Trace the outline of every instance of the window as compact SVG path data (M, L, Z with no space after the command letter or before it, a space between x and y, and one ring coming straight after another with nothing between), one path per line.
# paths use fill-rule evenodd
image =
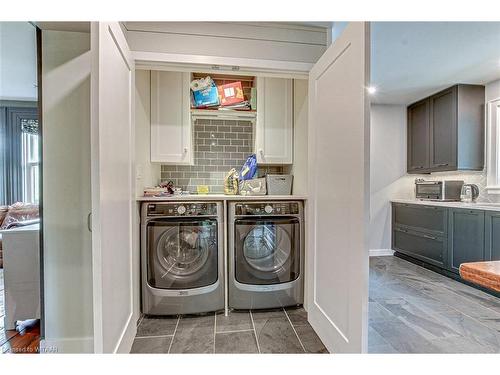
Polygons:
M38 204L39 200L39 180L40 160L39 145L38 124L38 120L34 119L27 119L23 118L21 121L22 135L22 161L23 201L29 203L34 203Z
M500 194L500 98L488 102L487 105L487 180L487 191L491 194Z

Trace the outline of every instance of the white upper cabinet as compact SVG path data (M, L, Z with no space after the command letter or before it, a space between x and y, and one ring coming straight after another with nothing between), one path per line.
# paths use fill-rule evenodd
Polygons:
M190 111L190 73L159 71L151 71L151 162L159 162L167 164L192 164L193 156L192 125Z
M257 156L257 160L259 164L293 164L293 79L257 77L257 118L255 136L255 152Z

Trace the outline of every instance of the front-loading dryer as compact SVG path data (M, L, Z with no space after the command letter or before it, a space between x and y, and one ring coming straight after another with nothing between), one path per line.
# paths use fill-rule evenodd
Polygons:
M274 308L295 305L303 303L304 255L303 203L299 201L272 201L250 202L230 202L228 209L228 231L229 307L235 309L251 309Z
M222 203L218 202L147 202L142 204L141 217L141 268L142 290L142 310L145 315L167 315L200 313L220 310L224 308L224 271Z

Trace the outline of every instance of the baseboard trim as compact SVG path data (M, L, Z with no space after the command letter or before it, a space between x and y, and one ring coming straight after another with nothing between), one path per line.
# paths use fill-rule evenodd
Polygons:
M369 255L370 257L379 256L390 256L394 255L394 251L390 249L370 249L369 251Z
M136 320L132 312L129 317L128 321L123 331L119 341L113 353L124 353L129 354L132 347L133 342L137 332L137 327Z

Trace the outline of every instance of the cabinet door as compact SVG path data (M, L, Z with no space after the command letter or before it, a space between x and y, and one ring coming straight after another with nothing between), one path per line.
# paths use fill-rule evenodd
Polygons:
M425 231L440 235L446 235L448 223L447 216L447 208L434 206L420 205L414 205L399 203L393 203L392 216L393 226L398 226L420 231Z
M450 209L449 218L449 252L449 270L458 274L460 264L467 262L481 261L485 259L484 242L484 226L485 218L484 211L476 210L454 209Z
M259 77L257 81L257 115L255 148L258 164L292 164L293 160L293 90L292 79L272 78L261 78Z
M488 260L499 261L500 259L500 212L487 211L489 212L485 212L485 260L490 261Z
M189 88L190 74L179 72L151 71L151 161L169 164L191 164L193 155L192 148L192 131L190 111L190 95Z
M412 230L398 226L394 226L393 229L392 248L396 251L436 266L443 268L445 267L446 255L446 237L440 236L434 234Z
M429 167L429 101L426 99L410 106L407 111L408 116L407 135L407 172L412 173L426 172Z
M457 87L455 86L430 97L430 163L430 168L434 171L456 170L457 166Z

